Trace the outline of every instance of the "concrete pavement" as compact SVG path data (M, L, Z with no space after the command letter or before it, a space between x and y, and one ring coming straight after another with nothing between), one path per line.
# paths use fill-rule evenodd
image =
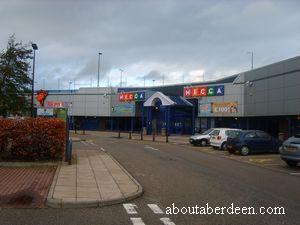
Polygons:
M63 164L58 168L49 192L46 204L50 207L57 208L68 208L91 207L96 207L124 202L139 196L142 194L142 187L121 165L102 149L102 150L95 145L93 146L82 146L74 151L74 154L77 162L72 165Z

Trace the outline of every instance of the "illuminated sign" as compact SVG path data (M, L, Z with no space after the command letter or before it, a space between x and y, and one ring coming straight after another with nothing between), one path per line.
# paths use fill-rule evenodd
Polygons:
M218 114L218 113L233 114L238 113L238 103L236 102L215 102L214 104L213 102L212 112Z
M56 101L46 101L46 107L55 108L68 108L69 104L68 102Z
M217 86L202 86L188 87L184 87L184 97L187 98L208 97L206 96L224 96L224 85L221 85Z
M145 101L145 92L127 92L123 93L120 93L119 96L119 101L122 102L139 101Z

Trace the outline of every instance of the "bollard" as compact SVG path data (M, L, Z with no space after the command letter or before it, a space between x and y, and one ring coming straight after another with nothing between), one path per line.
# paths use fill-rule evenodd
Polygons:
M71 159L72 161L72 141L70 141L69 145L70 145L69 149L68 158L68 164L71 165L72 164Z
M121 138L121 133L119 129L118 134L118 138Z
M168 137L168 132L166 132L166 143L168 143L169 142Z
M143 140L143 128L141 131L141 140Z
M153 142L155 142L155 132L154 131L152 132L153 136Z
M129 139L132 139L132 132L130 130L129 135Z

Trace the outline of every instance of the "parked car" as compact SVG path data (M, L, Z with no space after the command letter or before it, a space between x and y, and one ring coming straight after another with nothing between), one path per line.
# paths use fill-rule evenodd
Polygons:
M281 148L280 155L281 153L281 159L285 161L289 167L296 167L297 165L300 161L300 134L294 135L296 136L291 137L284 142Z
M212 128L210 129L209 129L200 134L195 135L190 137L189 142L194 145L201 146L207 146L209 143L210 137L212 136L210 136L214 129Z
M236 131L240 131L240 129L222 128L215 128L213 132L211 133L210 144L213 148L217 149L226 150L227 148L227 138L230 136L234 136L236 132Z
M232 153L237 152L238 150L241 155L245 156L251 153L275 152L278 152L282 144L282 141L278 140L279 139L273 137L267 133L263 131L257 130L244 130L236 133L236 135L228 138L227 143L227 150Z

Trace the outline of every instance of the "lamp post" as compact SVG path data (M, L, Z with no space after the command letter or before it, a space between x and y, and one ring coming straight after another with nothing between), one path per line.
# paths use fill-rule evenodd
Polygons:
M247 54L251 54L251 70L253 70L253 51L249 51L248 53L247 51Z
M34 100L33 102L34 98L34 83L35 67L35 51L38 49L37 44L33 43L32 42L32 47L34 52L33 59L33 65L32 80L32 86L31 84L32 88L31 103L31 117L34 117Z
M99 78L100 66L100 57L102 54L100 51L98 54L98 74L97 87L99 87L99 80L100 76Z
M152 82L153 80L153 85L154 87L155 80L153 78Z
M120 71L120 87L122 87L122 77L124 69L123 71L123 69L119 69Z

